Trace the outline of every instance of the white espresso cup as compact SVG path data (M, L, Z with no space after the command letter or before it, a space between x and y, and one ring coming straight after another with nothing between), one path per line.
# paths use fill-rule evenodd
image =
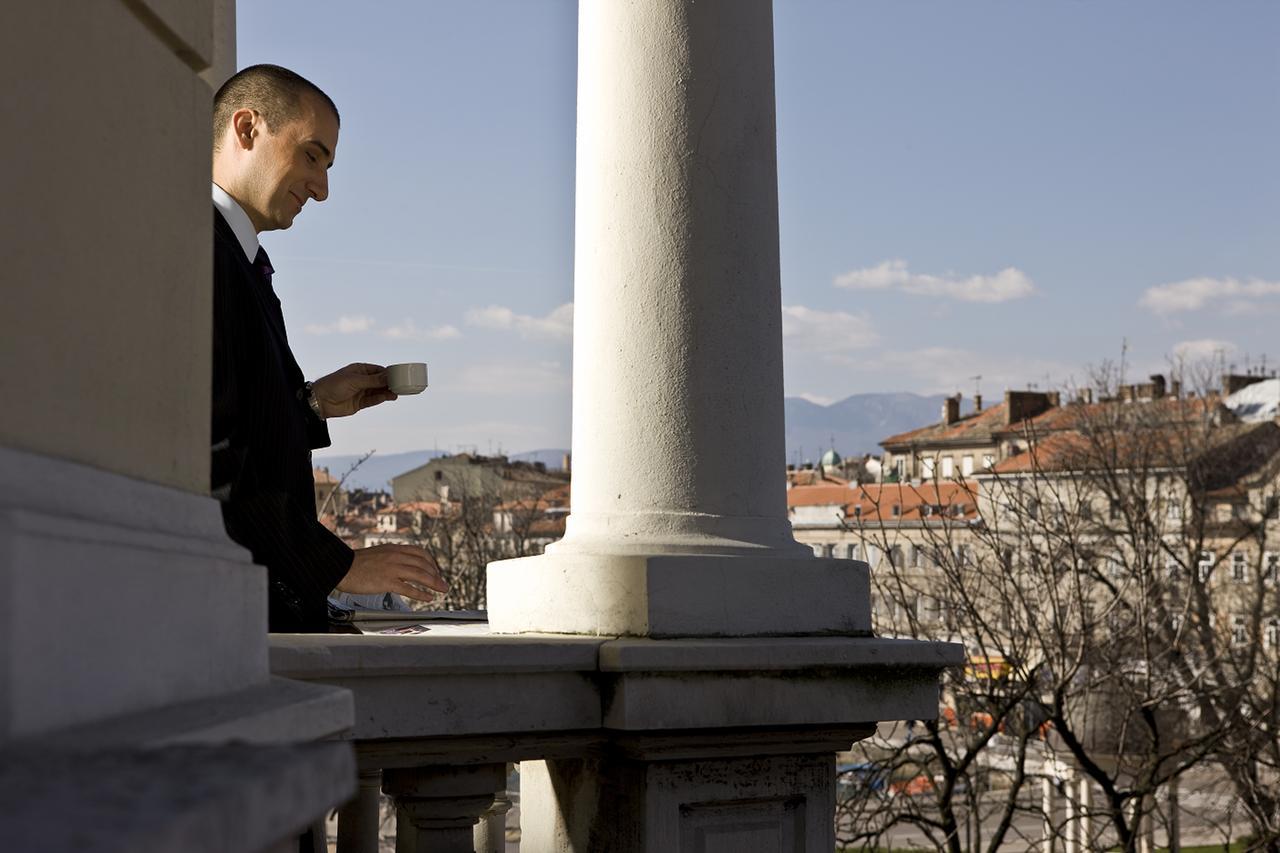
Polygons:
M423 363L401 363L387 366L388 389L398 395L411 395L421 393L428 385L427 365Z

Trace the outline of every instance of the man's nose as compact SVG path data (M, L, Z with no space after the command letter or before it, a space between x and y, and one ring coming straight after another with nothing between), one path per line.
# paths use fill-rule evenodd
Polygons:
M325 201L328 196L328 184L327 173L323 173L318 177L308 182L308 190L312 198L319 202Z

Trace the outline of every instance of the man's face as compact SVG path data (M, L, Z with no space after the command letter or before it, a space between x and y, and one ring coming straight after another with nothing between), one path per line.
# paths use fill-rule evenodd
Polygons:
M303 95L299 118L276 128L265 127L256 140L253 161L252 195L250 216L259 232L289 228L307 200L324 201L328 195L327 169L332 165L338 139L339 126L336 117L321 100L312 95Z

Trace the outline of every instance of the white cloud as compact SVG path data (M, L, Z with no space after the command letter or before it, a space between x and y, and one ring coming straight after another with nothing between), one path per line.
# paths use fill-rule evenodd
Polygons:
M483 308L469 310L465 316L465 322L476 327L503 330L514 330L525 338L539 338L557 340L569 340L572 335L573 303L567 303L556 308L544 317L537 317L519 314L506 307L493 305Z
M377 323L373 318L363 315L341 316L331 324L311 324L304 327L304 331L308 334L321 336L335 334L347 335L368 333L372 332L391 339L424 340L441 340L461 337L461 332L451 324L425 329L419 329L411 318L406 318L400 323L394 326L379 329Z
M1232 343L1222 340L1205 338L1180 342L1173 347L1173 353L1176 359L1188 362L1205 362L1217 360L1219 355L1230 355L1239 349Z
M1145 291L1140 301L1142 306L1158 314L1200 310L1212 302L1220 302L1226 308L1248 303L1240 297L1255 297L1280 296L1280 282L1270 282L1258 279L1243 281L1233 278L1220 278L1198 277L1151 287Z
M865 313L853 314L841 311L826 312L796 305L782 307L782 331L787 347L794 350L832 354L867 348L873 345L879 340L871 320Z
M1014 267L1007 267L992 275L973 275L961 277L951 273L942 276L910 272L906 261L893 259L881 262L877 266L854 270L837 276L834 280L835 286L856 290L899 290L910 294L937 296L971 302L998 303L1026 297L1035 292L1034 283L1026 274Z
M355 315L351 316L341 316L335 322L328 324L311 324L304 327L306 334L317 335L341 334L345 335L363 333L367 332L374 326L375 322L372 318L362 315Z
M451 325L445 325L424 329L419 329L411 318L407 318L397 325L380 330L379 334L388 338L402 340L442 340L458 338L463 335L457 328Z

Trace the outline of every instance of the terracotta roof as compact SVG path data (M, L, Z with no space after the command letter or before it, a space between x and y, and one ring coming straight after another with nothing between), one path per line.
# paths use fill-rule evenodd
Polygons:
M525 510L539 512L545 512L552 509L568 509L570 505L571 491L571 485L567 483L548 490L535 499L526 499L511 501L500 504L495 508L499 511L514 511Z
M978 483L969 481L916 484L868 484L860 486L798 486L787 491L789 509L808 506L841 506L847 521L880 521L891 522L954 519L970 520L977 517L976 502Z
M967 415L949 425L939 422L888 437L879 442L883 447L939 442L972 441L976 443L990 441L995 432L1004 428L1006 404L1002 402L978 412Z
M792 470L787 471L787 478L790 486L811 486L825 483L839 485L845 485L849 482L847 479L825 473L821 468Z

